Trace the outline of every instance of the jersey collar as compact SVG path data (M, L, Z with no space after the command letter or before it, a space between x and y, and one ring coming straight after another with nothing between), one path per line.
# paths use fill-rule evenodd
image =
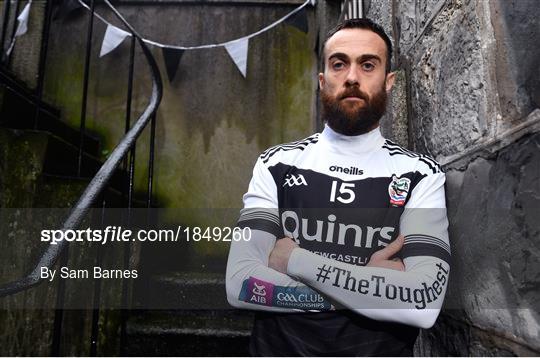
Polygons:
M329 146L329 149L335 152L344 154L363 153L371 151L380 148L384 142L384 139L381 134L380 127L378 127L367 133L355 136L347 136L336 132L325 123L325 127L321 134L320 139L321 142Z

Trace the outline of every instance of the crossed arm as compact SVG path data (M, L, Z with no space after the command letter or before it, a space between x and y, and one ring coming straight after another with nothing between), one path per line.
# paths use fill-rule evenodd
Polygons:
M268 298L275 300L262 305L251 302L248 296L241 294L242 288L246 291L247 283L251 280L259 280L259 284L271 285L274 290L282 290L298 297L304 292L329 298L332 305L325 305L326 309L332 309L340 305L372 319L397 322L427 329L434 324L442 305L448 279L449 266L445 261L431 257L408 257L402 261L390 259L394 254L401 249L406 239L400 237L385 248L375 253L367 266L361 267L326 258L302 249L290 237L274 241L260 258L269 258L264 261L243 255L241 268L234 268L235 257L242 252L243 243L234 243L230 253L227 271L227 295L230 304L238 308L256 309L270 311L293 312L300 309L279 307L276 296Z
M311 287L329 296L334 301L367 317L378 320L399 322L422 328L430 328L434 324L442 305L448 279L449 267L443 260L435 260L430 257L406 258L404 263L398 259L391 258L402 249L405 238L401 236L392 243L372 256L367 266L362 267L328 259L297 247L296 243L288 238L278 240L270 256L269 267L297 278Z

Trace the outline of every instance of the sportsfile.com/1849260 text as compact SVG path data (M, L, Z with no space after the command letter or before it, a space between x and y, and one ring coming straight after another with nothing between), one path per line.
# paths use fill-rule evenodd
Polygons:
M97 242L104 244L111 242L130 242L134 241L145 242L177 242L181 241L192 242L197 242L201 241L214 242L249 241L251 238L251 232L250 228L228 227L186 227L178 226L176 230L170 229L136 229L138 230L125 229L120 226L108 226L103 229L93 229L89 228L85 229L50 230L46 229L41 231L41 241L55 245L64 240L68 242Z

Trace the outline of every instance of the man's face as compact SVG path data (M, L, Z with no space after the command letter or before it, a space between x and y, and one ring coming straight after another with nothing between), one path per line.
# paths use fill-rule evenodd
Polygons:
M364 29L343 29L334 34L327 42L324 50L325 62L325 72L319 74L319 83L321 91L322 111L323 118L331 128L340 133L347 135L357 135L365 133L377 127L380 119L385 111L387 94L390 90L394 82L394 73L386 74L387 49L384 40L374 32Z

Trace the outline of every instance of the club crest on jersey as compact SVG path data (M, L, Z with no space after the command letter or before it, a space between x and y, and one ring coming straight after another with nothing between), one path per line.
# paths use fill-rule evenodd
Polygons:
M308 185L306 180L304 176L302 174L296 175L291 174L287 174L285 177L285 181L283 185L284 186L289 186L289 187L305 185L306 186Z
M411 180L407 178L400 178L393 174L391 183L389 184L388 191L390 198L390 204L394 206L404 206L407 196L409 192Z

